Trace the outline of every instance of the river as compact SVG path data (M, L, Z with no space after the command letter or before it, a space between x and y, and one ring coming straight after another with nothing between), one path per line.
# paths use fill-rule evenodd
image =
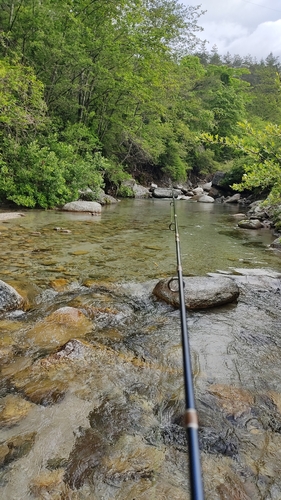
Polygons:
M0 413L0 495L4 500L65 499L126 500L165 499L182 500L189 497L189 488L185 432L180 421L184 406L179 312L152 297L153 286L159 279L177 274L174 235L169 229L171 218L169 200L124 200L115 205L104 207L100 216L52 211L26 211L24 217L1 222L1 279L14 286L26 299L26 311L4 315L0 321L1 386ZM206 500L281 500L280 457L281 441L280 308L280 290L275 273L281 273L281 256L268 248L274 237L268 229L256 231L237 229L235 206L186 202L177 202L183 269L184 275L203 275L220 271L241 276L241 293L237 304L188 314L195 391L200 423L200 442ZM244 282L243 274L252 276Z

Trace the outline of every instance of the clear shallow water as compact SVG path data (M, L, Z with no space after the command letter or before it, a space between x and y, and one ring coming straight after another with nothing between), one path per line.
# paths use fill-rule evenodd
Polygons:
M103 209L101 216L55 212L29 211L24 218L1 222L1 279L28 291L33 308L20 316L11 316L0 320L0 353L3 357L0 399L0 459L4 460L0 472L0 497L6 500L70 499L125 500L165 499L182 500L189 498L185 431L178 423L183 410L183 379L179 312L152 298L153 281L176 273L174 234L168 229L170 222L170 203L165 200L127 200ZM188 317L195 391L200 423L200 440L206 500L281 500L280 458L281 454L280 293L260 280L253 291L241 292L238 303L211 310L191 312ZM269 230L249 231L237 229L233 216L238 207L181 202L177 204L184 274L203 274L220 269L226 271L230 268L268 268L280 271L280 257L267 248L274 238ZM75 307L87 313L87 333L85 337L85 324L50 320L51 314L62 306ZM87 341L71 359L65 355L60 364L55 354L59 346L73 337ZM58 293L50 289L50 282L64 278L72 286ZM94 285L81 286L88 277ZM40 300L31 301L38 294Z
M1 272L3 278L28 280L41 286L46 286L51 280L63 277L71 280L80 282L89 277L99 280L114 281L142 281L167 276L174 274L176 269L174 233L168 229L171 218L169 200L124 200L117 204L103 208L101 216L51 211L27 211L24 218L16 219L0 222ZM280 271L281 267L280 257L266 248L275 239L269 230L242 230L237 228L237 221L233 216L239 208L235 206L197 203L178 201L177 206L181 245L182 261L184 274L202 275L220 269L227 270L232 267L272 267ZM53 228L61 228L71 232L57 231Z

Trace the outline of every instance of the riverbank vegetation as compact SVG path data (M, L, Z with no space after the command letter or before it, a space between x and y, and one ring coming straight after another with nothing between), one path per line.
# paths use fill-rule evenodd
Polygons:
M7 0L1 5L0 60L0 202L9 201L25 207L54 207L76 198L80 189L89 187L96 193L101 186L112 192L119 190L122 181L132 176L142 184L166 178L184 181L191 173L202 178L219 170L228 171L230 182L235 189L257 189L270 196L271 201L280 202L281 184L281 107L280 62L271 54L264 60L257 61L250 56L243 58L238 55L219 56L215 46L209 53L197 37L200 30L200 17L203 13L200 7L185 7L175 0L94 0L43 0Z

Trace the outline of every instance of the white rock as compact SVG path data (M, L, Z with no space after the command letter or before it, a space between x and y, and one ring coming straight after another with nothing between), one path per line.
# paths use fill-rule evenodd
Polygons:
M214 198L211 197L211 196L204 194L198 198L198 202L205 203L212 203L214 202Z
M204 194L203 188L202 187L198 187L196 188L195 188L192 190L195 195Z
M99 203L92 201L77 200L66 204L61 209L65 211L80 212L101 213L101 206Z

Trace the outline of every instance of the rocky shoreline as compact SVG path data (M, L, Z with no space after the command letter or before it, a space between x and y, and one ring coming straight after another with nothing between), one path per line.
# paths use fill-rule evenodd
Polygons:
M36 296L32 304L24 306L24 297L8 287L6 300L13 299L1 319L12 328L2 339L0 352L2 368L3 394L0 411L1 440L0 447L3 498L15 498L16 483L20 481L22 498L55 498L62 497L73 498L162 498L172 494L182 500L188 495L186 452L186 434L181 422L183 412L181 350L176 315L171 302L164 304L153 292L159 283L143 283L141 293L126 286L95 284L56 294L46 310L43 297ZM275 354L279 340L281 274L268 270L235 268L232 273L209 276L203 279L231 286L233 300L230 304L190 313L189 320L200 425L200 440L205 488L209 498L220 500L227 498L259 499L273 485L277 494L281 492L280 477L274 466L280 451L281 399L278 379L271 374L267 383L261 371L262 359L266 370L275 368L265 353ZM218 350L221 367L228 364L231 376L225 377L216 360ZM235 366L239 376L231 365L237 348L240 355ZM153 324L145 318L149 309L153 318ZM19 317L16 313L16 306L25 309ZM243 365L248 362L252 365L243 370Z

